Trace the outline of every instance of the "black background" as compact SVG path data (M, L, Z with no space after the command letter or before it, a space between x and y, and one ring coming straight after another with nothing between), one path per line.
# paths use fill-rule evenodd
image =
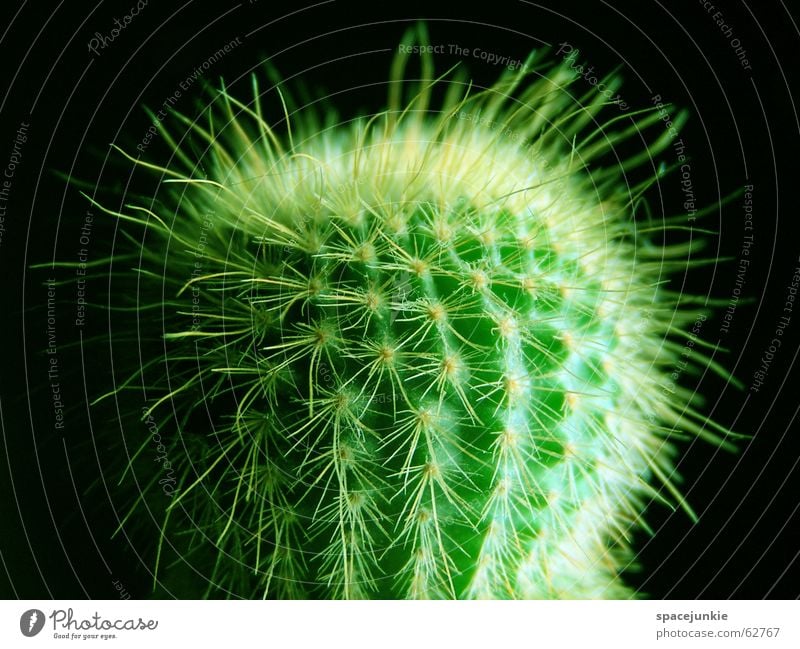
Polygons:
M800 38L795 20L781 1L719 3L721 12L746 51L752 70L744 70L726 36L700 2L589 2L393 3L381 8L338 0L313 6L263 1L251 3L151 2L98 56L86 49L95 32L107 34L135 2L64 3L55 11L46 3L9 4L2 28L0 163L5 166L21 121L31 124L11 190L0 253L2 285L0 396L3 453L0 457L0 594L6 598L116 598L113 580L120 580L132 597L148 597L150 580L135 542L111 535L119 514L101 498L82 495L102 473L91 442L106 421L88 412L86 397L101 388L110 371L104 351L80 353L73 305L60 305L57 336L67 415L65 430L55 430L46 370L45 270L31 270L30 265L75 257L86 203L55 171L113 186L124 181L104 159L109 143L139 142L150 125L142 105L158 107L199 64L237 36L242 43L204 75L247 90L250 73L268 58L283 76L326 91L343 117L381 109L391 59L405 30L419 19L427 19L431 44L455 44L524 60L529 50L569 41L599 72L619 68L626 81L622 93L630 107L650 107L654 93L689 110L690 119L683 131L699 205L709 205L749 183L754 185L755 241L744 292L751 303L739 302L729 334L720 334L722 307L704 328L704 335L731 350L716 357L746 385L739 391L710 373L699 380L698 391L707 397L706 410L719 422L751 437L735 455L701 442L683 444L679 470L685 479L681 487L701 519L694 525L685 514L654 503L646 516L655 533L634 538L641 570L625 577L653 598L796 598L799 594L800 519L798 515L797 346L800 312L795 312L786 338L758 394L747 389L773 334L800 251L797 234L799 122L791 90L797 88ZM705 226L719 231L707 252L732 259L676 279L688 291L726 301L732 294L743 231L741 197L711 214ZM475 58L446 54L436 59L439 71L458 63L467 66L477 86L491 85L502 69ZM669 214L680 213L683 199L677 177L667 177L654 199ZM96 224L91 246L96 257L109 252L115 229L110 221ZM176 108L193 111L191 91ZM101 333L104 323L95 321L82 334Z

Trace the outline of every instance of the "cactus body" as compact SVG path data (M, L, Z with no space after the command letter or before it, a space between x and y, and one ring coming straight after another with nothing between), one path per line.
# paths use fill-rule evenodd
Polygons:
M663 390L664 368L679 358L681 347L667 336L698 316L660 284L665 268L679 264L687 249L658 247L637 236L630 206L639 188L626 187L623 173L644 158L600 165L623 131L597 127L602 97L575 104L568 67L506 74L493 89L479 93L455 82L437 111L430 110L430 81L419 82L403 105L400 60L386 113L327 129L307 110L289 116L290 130L280 137L267 124L258 98L249 106L218 90L208 121L189 124L190 135L208 147L200 160L175 143L175 164L155 170L165 175L154 205L131 205L117 216L143 224L141 290L164 310L165 372L148 367L149 416L167 408L180 414L169 457L179 479L164 517L159 545L175 547L201 595L249 597L522 598L593 598L633 596L619 576L633 558L628 542L647 500L671 487L671 428L698 432L688 392ZM644 130L659 118L647 113L625 123ZM667 140L657 131L649 154L664 147ZM170 570L158 565L168 591ZM161 123L167 142L178 142Z

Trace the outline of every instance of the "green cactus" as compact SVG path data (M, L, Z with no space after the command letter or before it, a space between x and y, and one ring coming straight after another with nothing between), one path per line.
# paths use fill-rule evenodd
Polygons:
M286 120L281 135L267 124L257 83L249 105L220 88L202 119L174 118L207 151L197 156L158 119L159 134L174 148L174 162L165 168L130 156L138 166L164 175L154 198L107 213L145 227L138 242L140 306L156 307L165 319L140 318L139 330L164 330L164 354L142 367L150 401L143 416L153 422L158 413L173 482L154 472L142 489L166 502L154 568L163 591L208 596L303 598L615 598L636 596L619 575L634 560L629 541L649 499L685 504L673 484L674 431L689 431L724 445L729 432L709 422L694 408L692 391L664 385L685 350L680 334L705 313L664 285L664 272L686 267L687 244L657 245L664 230L683 223L680 216L638 232L632 206L654 179L628 187L624 176L671 142L654 110L600 121L605 98L579 81L567 64L545 64L533 55L520 70L505 73L493 88L477 92L459 76L432 81L430 60L423 59L423 81L402 82L407 56L397 55L386 112L340 125L280 93ZM609 153L622 139L648 129L657 134L643 153L609 165ZM447 87L438 109L430 108L434 88ZM140 497L122 524L142 516ZM133 459L125 475L146 475ZM178 425L170 436L166 420Z

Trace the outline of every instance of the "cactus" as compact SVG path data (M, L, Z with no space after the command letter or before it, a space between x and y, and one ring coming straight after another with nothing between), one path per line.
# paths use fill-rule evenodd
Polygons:
M625 598L637 595L620 576L634 561L630 540L650 499L687 506L674 485L674 432L690 432L726 446L729 432L704 418L690 389L667 385L669 371L685 351L681 333L704 315L691 297L668 290L663 273L687 267L687 244L659 245L664 231L681 225L681 216L638 230L632 206L656 177L628 187L625 176L671 142L654 110L598 121L606 106L600 92L577 84L568 64L549 64L537 53L486 91L476 91L458 75L433 81L428 58L419 82L402 81L408 56L397 55L385 112L343 125L279 92L285 120L282 132L268 124L256 77L249 105L218 88L202 119L155 120L162 138L175 149L173 161L165 167L124 154L138 166L163 176L155 196L106 213L144 228L136 246L140 308L139 330L164 330L164 351L140 369L150 400L142 416L159 425L173 483L150 478L141 488L151 498L169 484L153 566L157 581L169 593L184 581L195 596L294 598ZM609 164L615 144L639 132L656 133L646 151ZM185 124L188 138L206 148L199 156L168 125ZM122 524L144 515L138 498ZM133 459L126 475L147 475ZM446 89L434 111L434 89Z

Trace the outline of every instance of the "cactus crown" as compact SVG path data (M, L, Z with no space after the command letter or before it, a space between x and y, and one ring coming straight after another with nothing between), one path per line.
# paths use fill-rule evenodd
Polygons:
M535 56L487 90L477 92L459 76L434 81L426 58L420 82L402 82L406 57L397 55L387 111L343 125L326 124L312 107L299 109L281 92L285 115L283 135L267 123L257 83L249 105L218 89L202 120L174 119L207 148L199 159L160 121L157 127L176 155L168 167L133 161L164 176L151 204L129 205L116 216L146 227L139 243L142 296L162 309L165 353L148 377L148 416L166 408L178 425L168 454L179 480L164 515L158 553L170 545L202 595L252 597L572 598L633 596L619 575L633 560L628 541L649 498L682 500L671 482L673 449L668 439L675 428L717 440L686 389L663 390L664 368L679 359L683 347L669 336L702 315L662 285L665 270L685 267L686 246L659 247L637 232L631 206L650 182L627 187L624 174L667 146L669 136L659 132L647 152L606 164L616 142L658 123L654 111L599 123L605 100L594 90L578 99L569 66L543 63ZM435 111L431 106L435 84L446 85L445 97ZM158 565L158 577L170 589L169 569Z

